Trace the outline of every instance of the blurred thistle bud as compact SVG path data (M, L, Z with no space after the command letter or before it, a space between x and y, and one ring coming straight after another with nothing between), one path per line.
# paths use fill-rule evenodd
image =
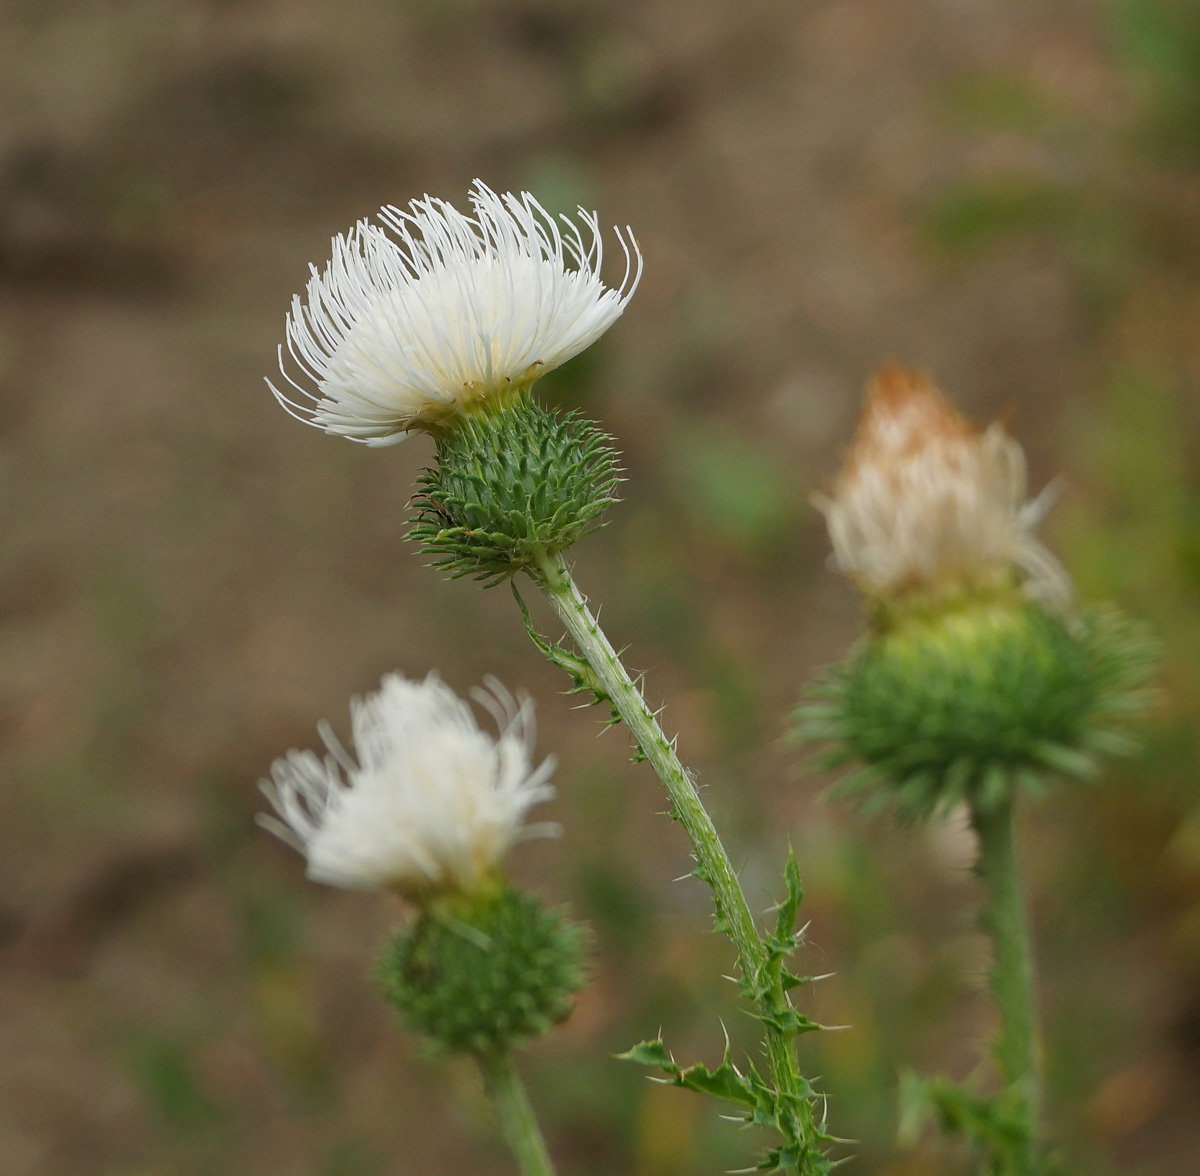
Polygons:
M406 1028L425 1035L448 1052L498 1053L547 1031L570 1016L575 994L584 986L584 929L556 911L543 909L536 898L500 883L492 891L443 897L426 907L414 922L394 935L378 965L378 977L386 998L396 1007Z
M1127 753L1135 746L1120 729L1125 718L1145 704L1156 651L1142 628L1109 609L1070 616L1070 584L1058 561L1031 534L1043 508L1025 501L1025 466L1021 449L997 424L980 433L963 420L923 375L889 366L872 381L857 436L832 496L818 504L827 517L837 564L863 591L870 609L870 630L844 661L821 675L796 715L798 738L829 743L824 766L863 765L839 787L844 794L870 789L869 807L893 803L903 818L921 819L963 800L986 810L1005 804L1018 786L1037 791L1047 770L1089 780L1097 774L1097 755Z
M596 215L580 209L578 220L552 216L528 193L499 195L476 180L470 195L473 217L431 197L380 211L381 228L363 220L347 235L334 238L332 259L322 272L313 267L305 301L294 297L279 358L285 391L268 382L279 403L295 417L331 433L376 446L394 444L416 429L432 433L437 441L437 463L423 476L412 535L442 568L495 582L569 546L598 525L620 479L616 456L606 435L573 413L562 419L535 404L528 391L536 379L593 344L619 318L639 283L643 260L631 230L616 234L625 256L624 277L616 288L606 287L599 276L604 249Z
M355 762L325 723L320 728L328 754L294 750L276 761L262 787L278 816L259 815L258 822L307 856L309 878L346 889L389 889L420 903L439 895L489 892L495 887L505 853L520 839L556 833L556 825L524 825L526 811L554 794L548 782L554 766L552 758L532 767L534 728L531 702L518 703L494 679L474 697L493 714L501 730L496 740L480 729L469 706L433 673L419 683L393 673L384 677L379 692L353 701L351 708Z

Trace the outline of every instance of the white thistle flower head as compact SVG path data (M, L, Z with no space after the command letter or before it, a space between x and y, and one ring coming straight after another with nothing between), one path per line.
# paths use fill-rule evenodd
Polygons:
M1055 608L1067 606L1071 593L1069 579L1057 560L1034 536L1034 528L1050 504L1047 493L1026 502L1026 466L1022 449L997 422L980 433L957 412L923 373L889 364L871 380L855 439L830 497L815 500L826 517L837 566L872 598L893 598L909 591L984 587L1022 572L1027 594Z
M525 814L534 805L551 797L552 758L532 767L534 727L532 702L517 703L494 678L473 695L496 719L500 736L495 739L479 728L470 706L434 674L419 682L392 673L383 678L380 691L351 703L353 743L357 761L341 746L326 723L320 729L328 754L293 750L272 765L271 778L260 785L279 816L259 815L258 822L306 855L310 879L350 889L391 889L416 900L447 891L471 892L487 885L515 841L558 832L554 825L523 825Z
M400 442L411 430L434 428L471 408L521 389L594 343L624 311L640 279L643 260L631 230L615 231L625 255L625 274L618 288L607 288L599 277L604 248L596 215L580 208L578 220L552 216L528 193L499 195L477 180L469 194L474 216L465 215L445 201L427 196L402 209L388 205L378 214L383 228L364 220L333 240L333 257L322 272L312 265L305 303L295 295L286 325L286 346L295 374L279 348L280 369L289 390L267 383L282 406L299 419L331 433L376 446Z

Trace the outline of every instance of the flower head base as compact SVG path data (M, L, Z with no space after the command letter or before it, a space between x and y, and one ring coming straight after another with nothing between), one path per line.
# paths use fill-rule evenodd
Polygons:
M869 810L891 804L903 819L919 821L965 800L981 811L995 811L1019 790L1042 792L1048 773L1094 781L1102 756L1130 754L1136 747L1127 730L1128 721L1151 701L1146 685L1154 670L1157 650L1142 628L1111 610L1090 609L1070 623L1031 600L1018 605L1000 600L966 604L929 615L909 614L900 625L863 643L810 686L808 700L795 712L797 739L829 744L819 763L830 768L858 763L859 769L836 786L840 795L859 795Z
M261 816L258 821L306 855L310 879L347 888L390 888L415 899L443 892L472 892L489 884L507 851L517 840L554 832L553 825L523 826L525 812L554 793L547 782L554 766L550 759L534 770L531 763L534 728L531 702L517 705L498 682L488 681L489 693L476 691L476 699L490 710L501 728L498 740L479 729L470 707L434 674L417 683L394 674L384 677L379 692L351 704L353 740L358 762L354 762L325 725L321 733L329 752L323 759L311 751L293 751L275 762L263 789L279 817Z
M1045 509L1044 498L1025 502L1026 472L1022 448L996 423L981 434L962 418L922 373L888 365L872 379L856 437L831 497L817 500L827 520L837 564L873 600L892 600L914 590L937 595L947 590L973 590L1012 580L1015 571L1024 574L1027 594L1061 608L1070 598L1070 583L1058 562L1032 533Z
M601 525L603 511L614 502L620 473L610 438L574 412L560 418L527 395L515 398L500 411L481 411L437 439L437 463L420 476L410 537L420 543L422 552L436 556L434 564L456 576L471 575L491 586L523 570L535 570L538 559L558 554Z
M524 387L594 343L624 311L641 277L642 259L630 229L617 234L626 258L625 274L619 287L608 289L598 277L604 251L596 214L578 210L583 227L565 216L556 220L528 193L499 195L477 180L469 196L475 216L464 215L447 202L426 196L403 209L387 206L379 213L383 229L365 220L333 240L333 257L322 272L311 266L306 305L296 295L286 322L287 349L301 376L291 376L280 347L280 369L293 392L286 393L267 382L280 402L293 416L331 433L376 446L398 442L411 430L435 428L476 404Z
M558 911L544 909L537 899L505 885L487 894L446 896L422 911L417 919L396 933L382 955L377 972L385 997L396 1007L408 1029L429 1037L439 1048L451 1052L470 1051L482 1055L500 1053L548 1031L568 1017L585 979L585 931Z

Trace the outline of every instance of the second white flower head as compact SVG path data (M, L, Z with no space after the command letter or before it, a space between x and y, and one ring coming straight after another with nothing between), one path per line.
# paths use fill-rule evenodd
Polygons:
M596 214L578 210L587 237L573 219L552 217L529 193L499 195L477 180L469 196L475 216L464 215L447 202L426 196L403 209L387 206L380 213L381 228L365 220L333 241L333 257L322 272L311 266L306 303L296 295L286 325L287 349L297 371L293 376L280 348L280 369L291 390L283 392L268 381L279 402L292 414L328 432L377 446L395 443L412 430L438 424L479 401L525 385L589 347L622 314L640 279L642 260L630 230L618 237L627 261L621 286L607 289L599 277L603 251Z
M449 890L471 891L491 877L515 841L556 831L554 826L522 824L527 810L554 795L548 781L555 765L550 758L534 769L531 762L534 728L531 702L519 704L494 680L475 697L492 712L501 727L498 740L481 731L470 707L434 674L419 683L395 674L384 677L379 692L351 703L355 763L325 725L321 732L329 750L323 758L311 751L292 751L274 763L263 789L279 817L261 816L259 822L307 855L309 878L336 886L366 889L390 888L413 898Z

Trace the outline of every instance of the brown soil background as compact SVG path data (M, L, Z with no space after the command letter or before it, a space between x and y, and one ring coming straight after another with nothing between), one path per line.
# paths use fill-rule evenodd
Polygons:
M577 549L577 574L695 766L751 896L770 905L790 837L809 888L807 971L837 973L803 998L806 1012L850 1029L803 1042L804 1067L823 1076L834 1131L856 1139L856 1172L900 1176L967 1171L954 1148L895 1146L894 1085L901 1067L969 1073L990 1025L967 836L961 829L899 830L826 805L781 736L805 681L852 642L862 624L854 594L825 567L826 539L807 497L837 468L866 375L886 358L926 366L976 420L1003 417L1028 448L1034 488L1063 472L1064 500L1046 529L1088 597L1110 596L1151 619L1168 643L1166 688L1142 764L1120 769L1103 792L1065 788L1028 810L1024 838L1041 960L1050 1119L1075 1173L1200 1173L1200 820L1195 783L1200 519L1195 430L1200 296L1200 54L1194 5L980 0L649 0L344 0L5 0L0 22L0 1170L11 1176L414 1176L512 1171L469 1068L421 1058L372 990L370 961L401 912L384 899L306 884L298 857L254 828L255 782L287 747L312 745L320 717L345 731L347 701L396 667L415 677L435 667L460 691L490 672L538 699L542 751L558 755L560 841L527 845L513 859L521 881L593 924L596 974L571 1023L528 1053L525 1067L563 1175L688 1176L752 1164L755 1145L696 1096L655 1086L612 1055L661 1029L680 1060L720 1058L723 1023L740 1050L754 1039L722 973L733 967L686 851L648 767L631 765L621 730L603 733L526 640L508 592L441 581L406 542L406 504L429 441L373 452L298 426L265 390L289 301L334 235L379 206L432 192L461 204L473 177L634 227L647 262L642 289L606 340L544 385L547 397L597 416L618 438L629 478L609 526Z

